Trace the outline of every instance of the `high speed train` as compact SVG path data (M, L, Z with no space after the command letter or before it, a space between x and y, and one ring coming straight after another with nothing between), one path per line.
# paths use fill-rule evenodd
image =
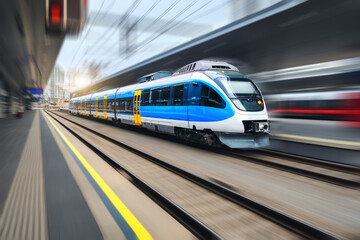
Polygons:
M104 119L121 124L134 125L154 131L170 134L192 141L198 141L213 146L225 145L231 148L249 148L262 147L269 144L269 124L267 111L262 94L254 83L248 78L240 73L237 68L225 62L203 61L197 61L182 67L170 76L157 79L152 78L148 81L75 98L70 100L69 111L73 114L87 116L93 118Z

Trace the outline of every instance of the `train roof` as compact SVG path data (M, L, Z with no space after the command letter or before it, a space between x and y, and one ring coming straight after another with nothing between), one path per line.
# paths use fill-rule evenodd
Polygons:
M217 61L200 60L186 65L176 71L175 72L173 75L176 75L184 73L196 71L215 70L228 70L239 71L239 69L232 65L225 62Z

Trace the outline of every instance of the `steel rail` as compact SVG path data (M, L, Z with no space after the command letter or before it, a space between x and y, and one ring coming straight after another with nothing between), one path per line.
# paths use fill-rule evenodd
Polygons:
M77 138L100 157L104 160L112 167L125 177L139 189L154 201L197 237L197 238L202 239L211 239L215 240L223 238L207 226L201 222L179 206L162 194L153 188L126 168L113 159L89 142L82 137L51 114L47 111L45 111L48 115L56 121L68 131ZM64 118L57 114L53 113L58 116Z
M54 114L60 117L107 140L119 146L164 168L201 186L243 207L292 231L308 239L340 239L340 238L326 231L280 211L249 198L239 193L214 182L208 180L202 177L178 167L133 147L103 134L80 124L63 116L52 112Z
M328 161L315 158L311 158L294 154L277 151L268 149L263 149L256 151L262 154L264 154L269 156L273 156L275 155L284 160L288 160L284 158L289 158L289 162L290 161L294 161L300 163L318 167L320 167L328 169L356 175L360 175L360 167L345 164Z
M360 190L360 182L342 178L317 172L304 169L297 167L286 165L257 157L249 156L247 154L224 150L213 150L216 152L230 156L245 161L250 162L268 167L295 174L318 180L340 186L357 190ZM333 165L325 167L325 163L322 163L323 168L329 169L332 167L334 168L330 170L335 170ZM295 158L294 161L303 164L310 165ZM308 160L309 164L311 162ZM284 160L286 159L281 159ZM315 166L315 161L314 164Z

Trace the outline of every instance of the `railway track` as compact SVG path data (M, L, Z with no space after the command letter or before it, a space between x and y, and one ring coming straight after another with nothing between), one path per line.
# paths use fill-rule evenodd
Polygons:
M166 197L167 193L162 193L156 190L126 167L125 167L109 155L88 141L89 136L85 137L78 133L80 129L88 131L85 135L91 134L101 138L104 141L117 146L130 152L144 160L143 165L153 163L152 168L156 165L171 174L186 180L192 184L198 188L213 194L222 205L228 205L228 202L262 217L262 221L274 223L302 237L310 239L339 239L330 233L260 203L232 190L187 171L148 154L119 141L111 138L60 115L52 112L46 112L55 120L105 160L112 166L123 174L140 189L167 211L199 238L204 239L210 239L233 238L218 229L212 230L212 224L205 218L198 218L199 214L194 214L190 207L181 207L173 201ZM203 208L208 207L205 202ZM234 206L229 206L228 211ZM189 204L193 206L194 202ZM68 123L66 125L63 120ZM70 124L72 127L66 126ZM77 129L75 132L73 128Z
M268 150L258 150L243 152L245 151L229 150L215 150L224 154L246 161L277 169L291 173L322 181L336 185L353 189L360 190L360 168L355 166L346 165L315 159L284 153Z

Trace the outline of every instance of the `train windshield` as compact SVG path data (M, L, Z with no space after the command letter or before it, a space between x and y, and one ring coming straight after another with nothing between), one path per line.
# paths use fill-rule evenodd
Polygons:
M259 90L251 80L247 78L239 72L231 71L205 71L205 74L215 81L233 102L235 106L241 110L246 111L260 111L264 109L263 100Z

